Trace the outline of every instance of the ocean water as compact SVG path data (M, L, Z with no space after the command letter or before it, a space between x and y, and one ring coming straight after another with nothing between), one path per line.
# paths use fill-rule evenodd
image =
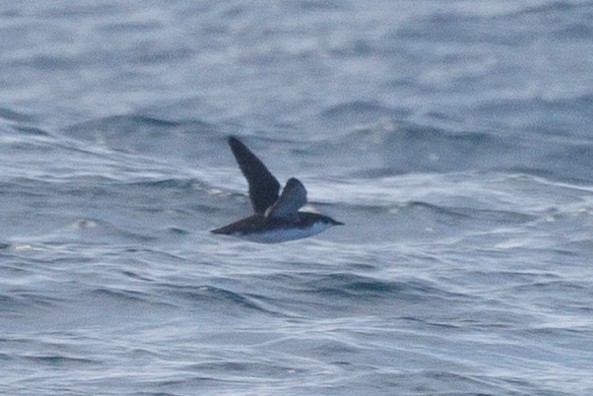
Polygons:
M0 366L0 395L589 395L593 389L593 1L576 0L482 1L440 0L355 2L350 0L117 2L84 0L0 3ZM209 230L251 214L245 182L225 141L228 135L238 136L257 153L281 182L296 176L307 186L310 206L347 224L306 240L264 246L210 234Z

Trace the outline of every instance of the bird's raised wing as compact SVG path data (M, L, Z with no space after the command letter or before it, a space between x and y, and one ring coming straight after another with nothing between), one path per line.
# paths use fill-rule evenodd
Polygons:
M275 218L298 219L298 210L307 203L306 190L303 184L297 178L290 178L287 182L280 197L275 204L268 209L265 213L266 218Z
M263 163L240 141L233 136L228 139L229 144L239 166L249 185L249 194L254 212L260 214L264 214L268 208L278 200L280 185L276 178L272 175Z

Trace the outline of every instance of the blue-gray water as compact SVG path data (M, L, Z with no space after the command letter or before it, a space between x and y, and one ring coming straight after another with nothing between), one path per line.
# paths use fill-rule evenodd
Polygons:
M41 2L3 2L0 6L0 368L0 395L593 395L593 1L480 1L470 0L374 1L183 1L157 2L84 0ZM241 137L283 182L293 175L305 183L313 207L347 224L312 238L279 245L260 245L213 235L207 231L250 214L246 184L224 139L231 134Z

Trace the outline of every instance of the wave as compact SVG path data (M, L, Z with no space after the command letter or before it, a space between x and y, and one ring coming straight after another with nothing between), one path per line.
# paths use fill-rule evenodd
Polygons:
M13 291L8 294L4 294L0 295L0 312L4 312L10 315L21 315L24 311L32 309L51 309L59 306L66 300L46 295L40 294L39 292L27 291Z
M77 140L88 141L94 144L108 147L113 150L131 153L150 154L175 158L181 157L186 158L194 158L205 152L205 143L212 143L215 137L219 138L216 127L206 122L198 120L174 121L136 114L113 116L82 122L63 129L63 134Z
M490 133L482 132L451 132L443 129L403 123L391 119L381 121L374 118L374 123L355 130L342 136L316 143L308 148L318 154L311 161L327 161L328 166L331 162L332 168L352 168L354 173L369 172L379 176L416 172L440 172L463 171L489 168L512 162L517 154L516 142L510 139L502 138ZM365 163L362 171L360 163Z
M459 298L464 296L460 294L450 292L438 287L435 283L424 280L413 279L397 281L388 281L376 278L349 273L332 273L323 275L313 274L309 276L313 278L300 283L300 289L308 293L319 294L325 297L337 297L349 299L363 300L386 299L396 299L412 301L419 301L436 298Z
M593 143L584 131L582 136L575 138L575 133L563 132L542 127L524 134L496 130L486 131L455 131L400 122L393 120L376 120L370 124L346 134L309 145L308 149L318 154L310 155L312 166L323 166L328 168L349 170L350 176L374 178L411 173L441 173L479 171L511 172L517 169L529 169L546 174L553 179L592 181L588 159L593 155ZM590 98L579 98L587 103ZM544 111L551 114L558 114L554 111Z
M197 304L208 309L238 309L242 310L246 309L266 313L272 313L263 307L257 300L256 296L237 292L227 289L210 285L199 285L195 286L185 285L159 284L158 288L160 292L174 298L173 302L177 305L190 303L192 305Z
M331 123L334 127L341 125L349 125L350 127L359 123L373 123L381 119L400 119L410 113L408 110L397 109L391 108L378 101L372 101L356 100L338 104L330 107L320 112L318 116L322 121Z
M78 369L80 365L89 364L99 364L99 361L91 359L85 358L75 357L57 354L49 354L45 355L19 355L18 358L23 359L35 364L39 364L55 366L70 365L74 366Z
M5 120L12 121L19 123L27 123L37 121L36 117L20 112L15 111L9 108L0 107L0 118Z

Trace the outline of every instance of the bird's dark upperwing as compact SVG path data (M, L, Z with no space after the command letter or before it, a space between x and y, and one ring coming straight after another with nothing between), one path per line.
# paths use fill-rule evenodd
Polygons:
M247 180L249 187L249 194L254 212L260 214L264 214L267 208L273 204L278 200L280 185L276 178L272 175L263 163L240 141L234 137L230 137L228 141L232 151L243 174Z
M302 183L297 178L290 178L287 183L280 197L276 203L267 210L265 214L266 218L282 218L294 220L298 219L298 210L306 204L307 200L306 195L307 195L306 190Z

